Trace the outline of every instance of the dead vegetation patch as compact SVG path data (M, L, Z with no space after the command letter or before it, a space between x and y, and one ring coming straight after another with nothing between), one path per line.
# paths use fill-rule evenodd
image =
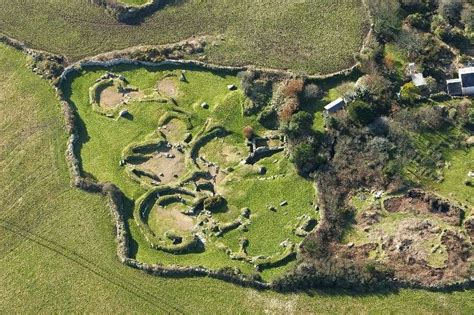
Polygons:
M452 225L460 225L464 214L464 211L460 208L432 194L427 193L420 190L410 190L403 196L390 198L384 201L384 206L386 210L393 213L400 212L409 212L417 214L434 214L435 216Z

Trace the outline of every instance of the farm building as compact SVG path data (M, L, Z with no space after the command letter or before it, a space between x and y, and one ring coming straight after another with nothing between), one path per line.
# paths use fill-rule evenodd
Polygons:
M446 80L448 93L452 96L470 95L474 95L474 67L467 67L459 70L459 78L456 79Z
M341 109L346 105L346 101L341 97L339 98L325 106L324 109L325 109L327 113L331 114L336 112Z
M415 63L410 63L408 66L408 71L410 76L411 76L413 84L417 87L422 87L427 85L426 79L424 77L422 73L417 72L416 66Z
M447 91L449 95L454 96L460 96L464 93L462 93L462 89L461 80L457 79L446 80L447 86Z

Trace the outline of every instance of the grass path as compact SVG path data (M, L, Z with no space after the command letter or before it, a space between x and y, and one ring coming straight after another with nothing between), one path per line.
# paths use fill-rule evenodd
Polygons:
M116 258L111 221L105 202L100 196L88 194L69 187L69 179L64 158L66 135L63 129L61 112L52 90L47 84L24 67L28 59L19 53L0 44L0 279L0 313L111 313L115 312L162 313L284 313L389 313L458 313L472 314L474 309L474 295L470 292L447 294L440 294L421 291L404 290L397 294L360 296L324 293L284 295L241 288L220 281L202 278L190 279L166 279L149 276L120 264Z

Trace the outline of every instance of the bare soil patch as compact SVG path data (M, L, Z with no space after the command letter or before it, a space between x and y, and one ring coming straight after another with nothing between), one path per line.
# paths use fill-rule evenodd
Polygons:
M161 80L157 83L157 89L160 94L170 97L176 97L178 94L178 86L176 80L176 78L172 77L168 77Z
M165 208L158 206L153 209L156 213L154 225L156 226L160 226L160 230L164 232L168 230L175 230L179 232L191 232L194 227L194 222L193 218L184 214L179 211L179 207L175 207L171 206Z
M171 148L165 148L159 152L157 152L148 160L139 167L155 175L160 179L160 183L165 184L169 183L174 181L185 172L185 158L184 154L179 151L175 147Z
M109 86L101 91L100 96L100 106L106 109L113 109L123 103L123 94L119 92L115 86Z

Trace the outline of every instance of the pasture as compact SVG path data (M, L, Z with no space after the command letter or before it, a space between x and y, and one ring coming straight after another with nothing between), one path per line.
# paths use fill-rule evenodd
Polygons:
M46 3L41 0L24 1L4 0L0 2L0 28L2 33L23 41L33 47L64 55L72 61L100 53L145 44L154 45L178 42L196 36L209 35L211 38L207 44L205 53L209 62L226 65L244 65L253 64L258 66L326 74L352 66L354 62L353 54L359 51L368 28L368 21L362 0L345 0L343 5L338 1L329 0L303 1L280 0L276 1L262 1L200 0L178 1L157 12L138 25L128 25L119 23L102 8L91 4L84 0L53 0Z
M82 74L64 85L64 90L78 111L82 125L80 153L84 171L90 177L102 182L112 182L119 186L134 205L133 218L128 219L136 245L136 256L138 260L150 263L175 264L218 268L234 266L249 274L260 270L265 279L270 280L286 271L294 265L289 263L295 260L296 247L309 230L296 233L304 218L311 221L319 219L319 215L315 210L316 191L312 182L297 175L296 170L282 150L281 136L277 131L267 130L257 122L254 116L243 116L243 105L248 101L239 87L240 83L236 75L212 72L194 68L118 66L114 68L98 68L84 69ZM100 79L109 72L124 79L128 85L119 89L129 91L117 105L119 109L128 111L126 117L113 116L117 111L105 112L99 108L101 101L89 95L110 96L110 91L99 89ZM241 163L250 153L241 130L250 125L263 142L258 149L277 148L276 152L247 164ZM195 204L204 198L210 199L213 195L222 196L226 202L217 209L199 209ZM204 249L190 248L196 245L192 235L201 239ZM171 194L162 192L164 188L177 191ZM134 99L129 97L130 92L142 96ZM248 208L249 214L242 214L243 208ZM104 79L103 84L110 84L110 79ZM237 90L230 90L228 86L235 86ZM154 193L164 197L153 198ZM264 174L258 171L265 168ZM185 228L182 222L188 222Z
M402 290L395 294L353 295L342 292L314 292L284 295L273 292L260 292L205 278L181 279L169 279L149 276L124 266L116 258L111 219L105 200L98 196L70 188L68 171L64 156L66 137L61 110L51 87L25 67L29 59L13 49L0 45L0 164L0 207L0 284L0 311L9 313L13 312L30 313L80 312L109 313L115 312L164 313L235 313L235 309L245 314L284 313L347 313L356 311L361 314L390 313L406 310L415 313L429 314L434 311L449 314L473 314L474 297L472 292L455 292L448 295L419 290Z

